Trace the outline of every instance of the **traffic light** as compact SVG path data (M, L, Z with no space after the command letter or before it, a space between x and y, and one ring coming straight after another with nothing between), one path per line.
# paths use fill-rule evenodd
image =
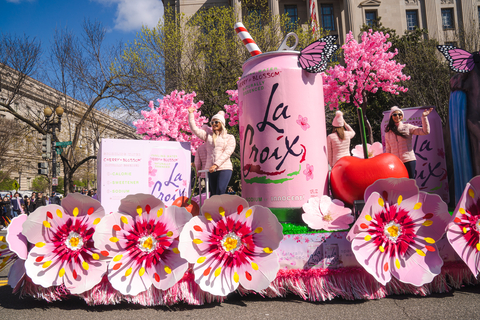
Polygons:
M38 162L38 174L47 175L48 175L48 166L46 162Z
M50 160L51 158L51 151L52 139L52 135L48 133L45 135L43 135L42 140L42 159L46 160Z

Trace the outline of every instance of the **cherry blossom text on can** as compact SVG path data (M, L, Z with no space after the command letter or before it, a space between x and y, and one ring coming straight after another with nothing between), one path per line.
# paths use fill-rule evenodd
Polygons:
M325 120L322 75L313 73L309 73L301 69L298 63L299 51L278 51L261 54L247 60L243 66L243 76L238 82L241 167L242 196L252 205L257 204L272 208L299 208L311 197L324 195L327 191L328 162L327 157Z

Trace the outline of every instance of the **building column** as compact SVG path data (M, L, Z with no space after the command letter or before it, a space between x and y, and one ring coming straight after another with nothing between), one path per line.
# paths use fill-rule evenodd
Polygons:
M232 0L231 3L231 4L234 9L235 14L237 23L242 21L242 10L241 1L239 0Z
M268 0L268 4L270 9L273 16L278 16L280 14L279 11L279 7L278 0Z
M425 1L426 24L429 32L428 37L432 39L437 39L441 43L443 43L443 31L440 8L439 2L435 1Z
M346 27L345 33L347 33L351 30L355 36L356 32L355 28L354 9L354 0L344 0L345 20L345 29Z

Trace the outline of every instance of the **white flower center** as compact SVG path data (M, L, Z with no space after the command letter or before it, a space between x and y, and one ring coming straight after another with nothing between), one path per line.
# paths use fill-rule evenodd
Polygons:
M151 235L147 236L145 236L140 238L138 242L138 247L141 251L149 253L155 250L156 248L157 240Z
M232 232L231 232L226 235L225 235L221 241L221 244L223 248L226 252L230 252L233 253L240 249L242 245L241 239L236 233Z
M401 229L401 225L392 221L391 220L384 228L384 233L386 237L390 240L394 242L396 242L398 238L402 233Z
M83 238L77 233L72 231L70 233L65 241L65 245L71 250L75 251L80 250L83 246Z

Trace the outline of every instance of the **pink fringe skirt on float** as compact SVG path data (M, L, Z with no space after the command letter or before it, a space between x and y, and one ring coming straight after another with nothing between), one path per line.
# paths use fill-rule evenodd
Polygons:
M349 300L358 299L376 299L383 298L388 295L411 294L424 296L434 293L443 293L454 289L458 289L464 285L473 285L479 283L464 263L460 262L446 262L442 268L442 272L430 283L420 287L402 283L394 278L385 286L377 282L370 274L360 267L349 267L337 269L312 269L308 270L294 269L285 269L279 271L276 278L270 285L268 289L258 293L239 287L238 292L242 295L256 293L269 298L284 297L288 294L293 294L310 301L323 301L341 298ZM78 296L83 299L89 305L112 305L124 302L148 306L169 306L179 303L198 305L215 302L223 302L227 297L215 296L201 290L194 280L193 273L187 272L181 281L168 290L159 290L152 286L150 289L135 296L122 295L112 287L105 276L102 282L90 290ZM26 275L23 280L23 286L15 288L14 293L18 293L21 298L28 296L50 302L64 300L72 296L63 286L46 288L33 284Z

